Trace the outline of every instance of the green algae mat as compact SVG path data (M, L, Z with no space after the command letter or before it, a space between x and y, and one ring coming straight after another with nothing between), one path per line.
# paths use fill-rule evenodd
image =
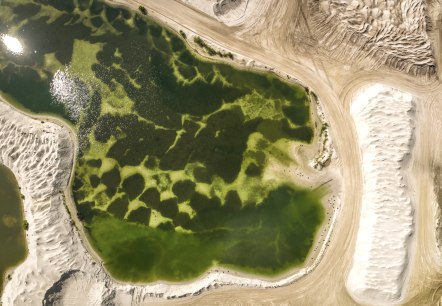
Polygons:
M0 91L11 102L32 112L57 114L74 124L78 133L79 155L75 168L73 192L78 212L91 242L112 275L120 280L141 281L169 280L177 281L195 278L216 265L262 275L275 275L303 263L312 247L314 236L323 219L323 209L320 201L324 191L302 189L294 184L290 175L283 175L285 169L296 164L292 153L298 143L311 143L314 133L310 114L308 92L301 86L286 84L273 75L240 71L226 64L207 62L190 52L181 37L139 14L93 1L14 1L3 1L0 16L0 35L17 38L22 44L22 50L8 46L4 38L0 55Z
M8 268L15 266L25 259L27 251L24 229L24 223L22 209L21 195L17 183L13 174L9 169L2 165L0 165L0 245L2 246L2 250L0 253L0 294L3 287L3 280L4 274Z

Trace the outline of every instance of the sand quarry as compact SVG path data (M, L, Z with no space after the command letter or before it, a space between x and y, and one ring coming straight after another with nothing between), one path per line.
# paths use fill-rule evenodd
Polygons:
M78 221L69 214L73 206L67 188L76 151L75 137L69 127L53 119L29 117L1 102L0 107L0 162L11 168L17 178L24 196L25 216L30 226L27 236L29 254L25 262L14 270L2 297L3 305L80 305L143 305L149 303L191 305L223 304L360 305L441 305L442 298L442 265L439 234L441 210L440 181L442 162L442 84L440 80L440 4L434 1L407 0L403 1L296 1L236 0L162 0L114 0L109 3L137 8L141 4L146 7L150 16L178 31L200 36L214 48L233 52L236 65L262 70L271 70L289 80L297 80L314 91L320 99L319 118L327 118L332 144L325 144L318 159L334 156L332 165L342 178L342 186L337 192L339 199L312 260L304 267L279 280L263 280L214 269L193 283L140 285L118 283L110 278L88 245ZM202 56L207 56L204 51L191 44Z

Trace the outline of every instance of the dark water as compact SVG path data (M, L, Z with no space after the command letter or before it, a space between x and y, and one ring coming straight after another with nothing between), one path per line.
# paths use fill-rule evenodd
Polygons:
M17 265L25 259L27 253L25 235L23 227L23 217L21 197L17 182L12 172L7 168L0 164L0 244L2 247L0 254L0 294L3 287L3 277L6 270Z
M62 116L77 126L80 148L73 188L78 210L93 244L115 277L136 281L179 280L196 277L215 264L262 274L275 274L302 263L310 250L315 232L324 217L320 200L322 192L303 190L293 185L289 170L280 170L297 164L290 152L296 142L311 142L313 134L308 95L303 87L284 83L273 75L236 70L229 65L204 61L194 56L186 47L181 37L133 12L108 6L96 1L12 1L3 1L0 16L0 32L18 38L24 49L3 43L0 50L0 89L6 97L33 112L54 113Z

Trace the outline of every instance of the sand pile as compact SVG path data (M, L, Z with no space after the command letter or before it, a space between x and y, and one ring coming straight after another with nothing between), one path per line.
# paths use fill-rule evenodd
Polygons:
M257 2L256 0L217 0L213 7L213 11L215 15L220 21L229 26L236 26L242 24L247 18L247 16L250 12L250 8L248 8L249 2ZM252 3L251 8L254 4Z
M422 0L363 1L359 0L351 1L329 0L309 1L312 18L312 29L319 45L325 47L329 53L341 59L355 63L363 63L374 68L384 65L412 74L420 75L434 74L436 70L432 49L427 33L430 27L426 18L426 2Z
M378 69L385 66L414 75L433 76L436 72L436 63L429 36L432 30L431 21L427 13L427 1L420 0L365 1L361 0L347 1L338 0L304 1L230 0L179 0L231 27L238 38L287 54L297 53L320 58L333 59L349 65L371 69Z
M241 26L245 24L255 24L260 15L261 16L270 8L271 1L261 0L180 0L180 1L197 9L214 18L230 27Z
M362 152L364 184L363 189L360 223L352 267L346 285L348 290L355 299L370 304L381 304L397 302L401 297L402 290L406 276L406 271L409 260L411 239L414 228L413 219L413 206L407 182L407 167L413 144L414 122L414 104L412 95L379 84L363 88L354 100L351 110L357 130L359 145Z

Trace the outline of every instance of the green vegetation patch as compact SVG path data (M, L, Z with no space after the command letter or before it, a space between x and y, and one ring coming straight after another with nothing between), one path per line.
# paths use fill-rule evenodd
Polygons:
M199 46L205 50L210 56L214 56L216 55L222 57L227 57L233 60L234 58L233 54L230 52L223 52L217 51L207 44L201 37L197 36L194 38L194 42ZM184 38L186 38L185 35L183 36L183 31L181 34Z

